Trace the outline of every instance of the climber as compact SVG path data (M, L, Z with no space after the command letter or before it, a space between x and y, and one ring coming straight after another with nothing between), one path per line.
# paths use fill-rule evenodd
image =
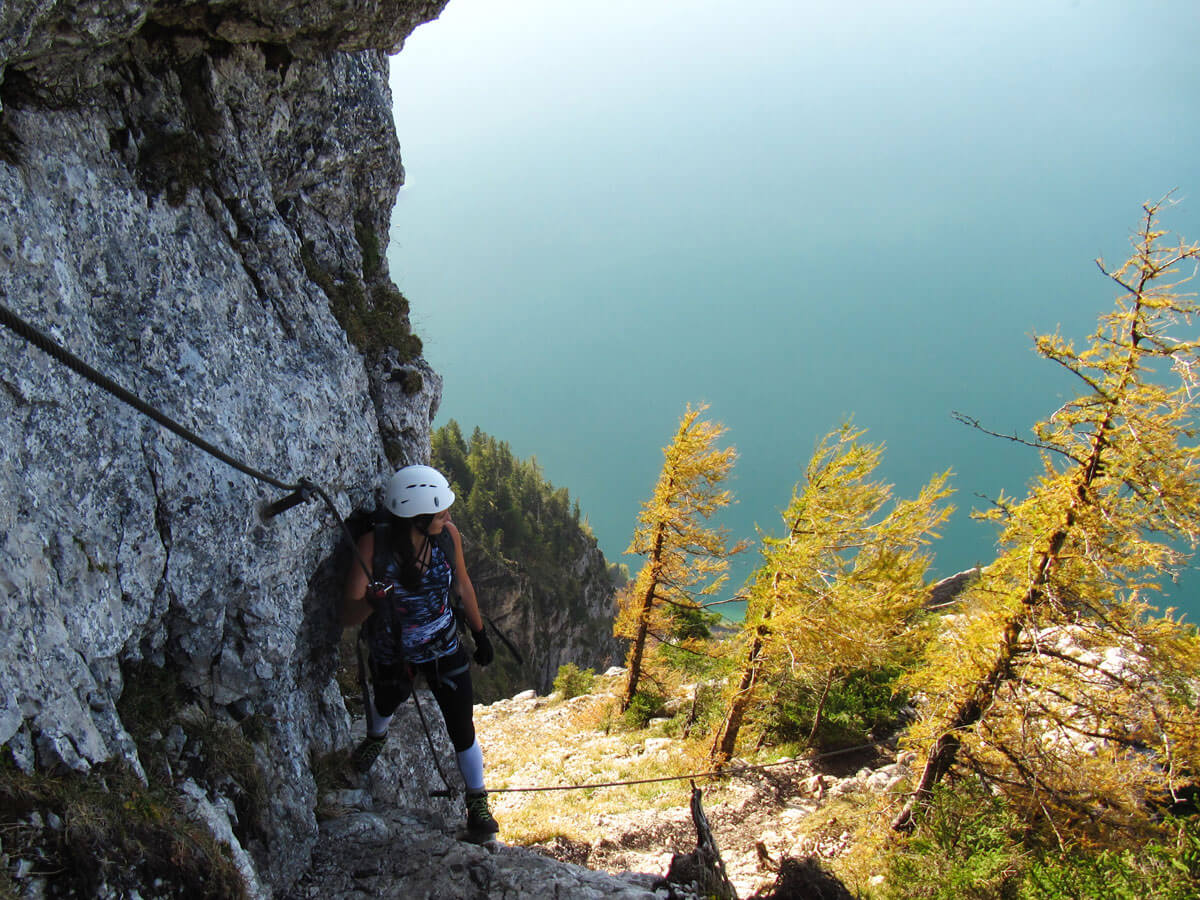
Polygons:
M485 667L495 656L464 561L461 535L450 519L449 508L456 498L445 476L429 466L407 466L397 471L388 484L383 505L386 511L357 543L364 566L352 566L345 585L341 620L346 627L366 623L373 688L366 696L367 734L351 756L356 768L365 774L383 748L394 711L412 692L412 676L423 674L441 710L466 788L467 828L472 835L489 836L499 828L489 809L484 780L483 759L472 720L473 694L467 652L460 639L451 600L451 587L461 598L461 610L475 643L474 662Z

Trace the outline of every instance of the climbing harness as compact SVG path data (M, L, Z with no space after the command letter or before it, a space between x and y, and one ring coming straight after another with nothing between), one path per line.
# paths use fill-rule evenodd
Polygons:
M372 617L381 617L374 627L391 628L391 603L387 602L393 586L374 577L373 573L382 572L385 567L385 560L390 551L390 525L384 517L377 517L374 526L375 533L374 550L371 569L364 567L368 580L368 592L374 595L376 602L372 604ZM410 693L419 718L434 765L445 788L428 792L430 797L452 797L454 792L442 767L414 685ZM364 704L368 709L372 707L370 669L364 652L369 642L364 627L360 627L356 643L356 658L358 670L358 680ZM397 643L398 652L403 653L402 643Z

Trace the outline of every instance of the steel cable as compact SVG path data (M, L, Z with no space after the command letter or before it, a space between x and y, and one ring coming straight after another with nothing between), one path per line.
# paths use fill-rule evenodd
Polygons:
M200 449L241 472L282 490L295 491L302 487L301 483L290 484L243 463L180 424L91 366L48 336L20 317L4 304L0 302L0 323L81 376Z
M664 776L641 779L569 785L493 788L488 788L489 793L543 792L553 791L584 790L608 787L613 787L705 778L726 778L749 771L763 770L780 766L814 762L823 759L868 749L876 749L880 744L870 743L800 758L770 763L738 766L704 772L672 776Z
M93 384L198 448L231 467L255 479L282 490L293 492L288 496L259 510L263 518L270 518L301 502L306 502L314 495L319 496L338 521L344 535L349 542L358 563L369 576L369 571L358 550L352 534L330 497L318 485L304 478L295 483L289 483L242 462L179 423L90 365L18 315L0 301L0 323L19 336Z

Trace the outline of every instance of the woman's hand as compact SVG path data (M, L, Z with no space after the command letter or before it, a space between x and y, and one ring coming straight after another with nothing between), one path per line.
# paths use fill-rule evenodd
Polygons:
M475 645L474 661L481 667L485 667L491 663L494 659L494 649L488 636L485 629L482 628L478 631L472 631L472 635Z

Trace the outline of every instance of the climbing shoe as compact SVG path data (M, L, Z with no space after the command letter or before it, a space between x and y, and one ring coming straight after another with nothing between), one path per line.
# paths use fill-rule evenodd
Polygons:
M356 771L363 774L368 772L381 752L387 740L387 733L378 737L369 735L354 749L351 755L351 760Z
M467 829L469 833L476 835L491 835L498 832L499 826L489 810L486 791L467 793L465 799L467 811Z

